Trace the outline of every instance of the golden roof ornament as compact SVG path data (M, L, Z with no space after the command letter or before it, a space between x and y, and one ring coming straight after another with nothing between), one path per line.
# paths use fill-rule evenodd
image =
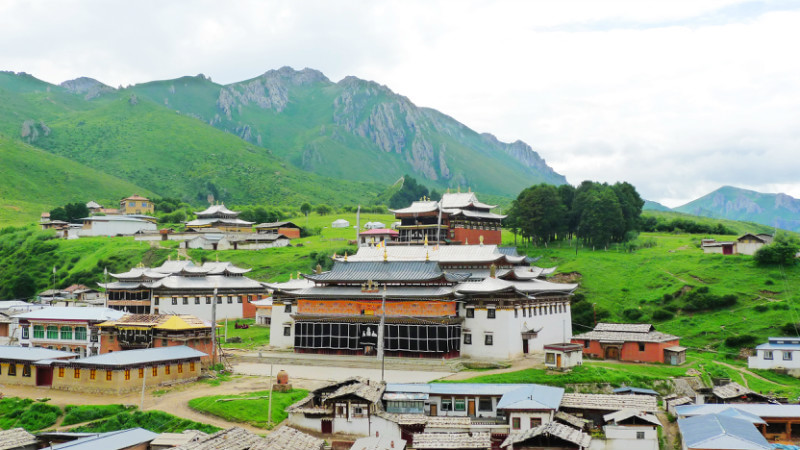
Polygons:
M490 274L490 278L496 278L496 274L497 266L493 263L489 268Z
M316 274L321 274L322 272L322 268L320 264L317 264L315 271Z
M290 273L290 280L291 282L294 278L293 277L293 273Z
M465 238L465 244L463 245L469 245L468 238Z
M297 279L300 280L301 278L301 272L299 271L297 271Z
M383 258L384 262L388 261L388 253L386 248L384 244L384 251Z
M344 261L347 262L348 256L347 252L345 252L344 257Z
M483 246L484 242L484 237L483 235L479 235L479 241L481 246Z
M428 251L427 250L426 248L426 259L425 257L426 262L430 260Z
M424 236L424 245L427 246L428 244L428 239L427 232Z

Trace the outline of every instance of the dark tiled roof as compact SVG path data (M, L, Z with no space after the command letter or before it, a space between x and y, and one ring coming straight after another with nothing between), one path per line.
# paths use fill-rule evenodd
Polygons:
M436 262L428 261L408 261L352 262L336 261L331 271L318 274L303 275L305 278L318 282L366 282L370 280L377 283L402 281L415 282L433 281L442 279L445 274Z

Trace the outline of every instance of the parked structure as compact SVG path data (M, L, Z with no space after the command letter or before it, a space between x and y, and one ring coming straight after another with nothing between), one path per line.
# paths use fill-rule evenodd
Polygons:
M244 276L250 269L239 268L228 262L206 262L201 267L187 260L168 260L161 266L154 268L136 267L127 272L118 274L108 274L117 280L106 285L109 307L137 314L174 314L193 315L205 320L211 320L211 303L215 297L216 289L217 319L232 318L254 318L255 308L252 302L267 297L267 291L263 284Z
M72 352L80 356L96 355L100 353L101 341L98 325L106 321L120 319L125 313L114 309L97 307L49 307L16 315L21 331L18 345L25 347L42 347Z
M290 239L296 239L300 238L301 229L302 228L292 222L283 221L279 222L262 223L255 226L256 232L260 234L280 234Z
M125 215L133 215L152 214L154 211L154 205L150 200L137 194L131 196L120 200L120 204L119 213Z
M655 331L652 324L632 324L598 323L592 331L572 337L572 343L583 344L583 355L597 358L639 362L680 363L685 361L685 348L679 346L679 337ZM679 355L673 358L672 354Z
M767 343L758 345L755 350L755 355L748 357L748 365L750 369L756 369L785 370L791 374L796 376L800 375L800 338L792 337L769 337Z
M215 228L225 232L252 232L252 227L254 223L238 219L240 212L233 211L226 208L223 203L219 205L213 205L202 211L195 212L197 219L185 223L186 227L196 229L211 228Z
M134 349L180 346L186 346L204 353L208 355L212 355L212 328L211 323L190 315L165 315L129 314L119 319L106 321L98 325L101 337L101 354ZM204 362L211 358L204 356Z
M396 228L399 232L398 242L405 244L421 244L425 241L441 244L454 244L483 243L498 246L501 242L501 222L506 216L490 212L497 206L481 203L473 192L467 193L445 193L440 201L422 200L413 202L410 206L392 211L402 224Z

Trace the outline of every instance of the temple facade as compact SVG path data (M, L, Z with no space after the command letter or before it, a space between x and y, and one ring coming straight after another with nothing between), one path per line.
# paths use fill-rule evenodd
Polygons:
M213 205L203 211L195 212L197 218L186 223L186 229L194 229L199 231L207 229L214 229L225 232L251 232L254 222L250 222L238 219L239 212L233 211L228 209L222 204L218 205Z
M186 260L168 260L161 266L154 268L138 267L124 273L108 274L117 280L107 284L108 307L135 314L165 314L192 315L204 320L210 320L212 302L216 300L216 319L255 318L255 307L251 302L268 297L267 291L262 283L243 276L251 269L238 268L229 262L207 262L200 266Z
M272 285L273 295L271 345L301 352L340 354L375 354L378 348L379 327L385 304L384 347L387 356L446 358L464 356L486 359L509 359L543 349L545 345L568 341L571 336L570 296L578 285L547 282L542 277L545 269L523 265L525 256L504 254L495 246L463 246L441 247L437 250L423 246L392 246L380 248L361 248L356 255L336 259L330 271L303 275L305 282L303 287ZM382 259L375 261L376 251Z
M497 206L481 203L473 192L467 193L444 193L440 201L425 200L415 201L408 207L392 211L401 224L397 228L399 234L396 244L422 244L426 242L442 244L486 244L499 245L501 241L501 222L506 216L490 212Z

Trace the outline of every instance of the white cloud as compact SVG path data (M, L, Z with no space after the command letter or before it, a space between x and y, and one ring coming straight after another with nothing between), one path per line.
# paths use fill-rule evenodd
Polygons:
M800 182L795 180L800 164L794 154L800 139L800 58L795 57L794 43L800 42L800 13L791 2L695 1L436 2L424 1L381 2L275 1L194 2L22 1L0 1L0 68L28 72L53 83L80 76L91 76L113 86L204 73L220 83L239 81L284 65L318 68L335 81L349 74L380 82L423 106L434 107L478 130L490 132L505 140L524 139L574 184L586 179L632 182L645 197L675 206L725 184L800 195Z

